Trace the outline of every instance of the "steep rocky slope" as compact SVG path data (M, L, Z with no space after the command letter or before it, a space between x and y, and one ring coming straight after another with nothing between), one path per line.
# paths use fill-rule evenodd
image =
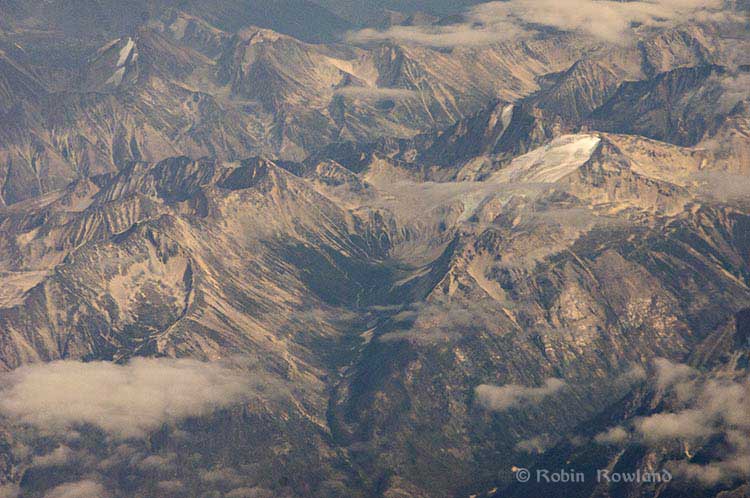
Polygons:
M540 29L518 39L446 47L392 40L320 44L250 24L267 13L281 24L297 19L244 8L261 2L179 3L120 12L96 1L81 19L70 19L73 7L51 1L49 13L17 1L0 6L0 204L0 497L379 497L530 496L589 497L740 497L748 492L748 310L750 306L750 120L744 48L748 37L732 22L643 28L630 43L606 43L575 30ZM517 482L517 468L579 468L592 478L567 486ZM611 483L592 480L597 471L669 470L676 479L658 483ZM339 21L300 1L300 13L323 16L320 40L338 30ZM89 38L73 34L99 17L104 25ZM440 31L441 22L425 16L420 28Z
M125 31L121 38L86 41L64 36L52 26L46 31L33 30L23 23L34 13L16 14L19 24L0 38L7 55L2 73L4 101L13 102L12 115L5 116L0 150L4 153L3 200L8 204L60 188L70 181L101 170L115 171L134 158L155 161L177 154L234 160L258 154L298 161L332 142L368 143L383 138L416 139L416 148L431 148L424 157L427 162L463 160L491 150L501 129L476 130L482 121L494 128L502 111L489 108L493 102L516 103L527 97L525 124L515 125L499 146L508 158L548 139L553 128L567 133L589 123L589 114L600 105L599 117L616 111L623 123L594 119L596 128L613 131L632 131L682 144L697 142L702 129L712 126L713 112L698 104L718 97L723 91L721 80L711 76L698 90L675 81L673 99L682 99L675 110L653 102L669 116L645 112L631 120L632 98L691 72L684 68L663 77L641 67L659 67L659 71L709 62L735 67L740 62L739 47L713 27L670 30L671 35L647 34L642 43L662 49L612 48L564 32L530 40L500 42L483 47L461 46L448 49L388 41L362 46L314 45L268 30L245 25L228 27L204 12L193 12L188 5L183 10L165 9ZM485 144L461 151L462 158L448 152L453 146L428 143L437 128L447 139L459 133L466 144ZM672 120L680 120L685 131L667 134L663 127ZM614 98L615 88L626 80L644 80L623 86ZM667 52L674 54L657 64L651 59ZM690 56L698 44L706 57ZM92 121L113 123L103 128ZM540 112L547 123L536 123Z
M137 162L119 172L72 184L68 189L6 209L2 214L4 276L13 289L3 294L3 367L64 358L127 360L134 356L186 356L213 361L230 354L253 357L253 375L282 390L281 399L260 398L242 417L271 417L240 437L233 445L257 445L263 435L297 435L288 451L309 456L281 461L278 455L253 453L254 471L205 449L201 463L180 464L172 477L198 490L189 474L219 462L247 481L279 494L451 496L506 484L511 475L497 482L498 470L533 460L523 449L526 441L542 434L543 446L555 445L585 419L596 419L643 378L639 367L660 356L677 362L722 327L728 316L749 305L746 206L721 204L702 197L692 179L704 162L697 158L670 171L631 152L658 151L665 165L699 152L624 136L565 135L516 159L481 181L431 183L384 159L370 164L356 175L334 161L301 164L255 159L234 163L175 158L152 164ZM551 378L565 379L549 400L509 409L493 407L476 388L481 385L538 385ZM173 432L197 445L203 429L182 423L162 434L160 457L167 450L184 459ZM39 481L40 470L19 454L10 468L21 474L24 492L48 488L60 480ZM223 423L204 421L213 438L243 424L234 410ZM114 446L76 445L80 459L93 451L110 455ZM96 478L118 490L112 469L103 468ZM294 465L296 479L277 481L261 471L276 466L273 476L288 475ZM293 425L273 426L280 417Z
M497 94L514 99L536 90L535 76L560 69L574 61L581 48L574 41L558 50L556 41L495 46L479 58L475 50L462 49L448 55L426 48L387 45L369 50L311 45L271 31L250 27L237 33L225 32L186 14L179 14L98 46L78 48L88 54L75 62L80 67L78 76L60 69L49 75L48 92L35 79L25 83L18 78L31 78L32 70L9 62L3 71L5 93L14 103L13 113L2 118L5 130L0 145L5 156L4 202L9 204L62 187L69 181L87 175L88 166L80 161L97 162L100 169L117 170L133 159L157 161L174 154L207 155L233 160L259 154L299 160L325 144L341 140L372 140L384 136L406 137L443 126L478 110ZM39 43L20 34L8 36L11 43ZM443 75L456 75L456 81L447 81ZM473 67L466 71L456 71L460 67Z
M729 111L722 96L735 85L735 80L745 81L749 77L745 73L727 74L724 68L717 66L698 66L673 70L648 81L623 84L614 96L592 114L595 127L603 130L642 135L682 145L693 145L699 141L711 125Z

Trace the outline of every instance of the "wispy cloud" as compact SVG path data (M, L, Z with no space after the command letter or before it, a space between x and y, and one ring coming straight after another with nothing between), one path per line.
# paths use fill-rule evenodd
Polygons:
M165 480L157 483L157 487L160 491L169 495L185 496L185 486L181 481L177 480Z
M746 73L738 73L721 78L720 82L723 92L719 102L721 112L730 112L734 106L741 101L746 101L750 100L750 74Z
M244 400L255 387L246 372L215 363L206 363L185 359L136 359L125 365L102 362L83 363L74 361L59 361L45 364L25 366L0 377L0 385L4 386L0 395L0 413L44 430L64 430L77 424L93 424L118 437L140 437L166 423L192 416L198 416Z
M560 379L554 378L548 378L542 387L528 387L515 384L511 384L500 386L483 384L476 387L475 392L478 402L487 409L494 411L503 411L526 404L538 403L545 398L557 392L565 386L565 382Z
M136 463L137 468L141 471L145 473L158 474L168 472L172 472L174 469L177 455L173 453L171 453L164 455L151 455Z
M269 490L263 488L255 487L252 488L244 487L242 488L238 488L230 491L226 494L226 498L270 498L275 495Z
M417 92L413 90L398 88L361 87L355 86L345 86L337 89L334 93L340 95L354 99L371 100L399 100L413 98L417 97Z
M32 466L37 467L62 466L67 464L75 458L75 454L68 446L59 446L54 450L47 454L34 457L31 463Z
M54 488L45 494L43 498L105 498L109 496L105 489L100 483L90 480L76 482L63 484Z
M702 171L693 175L693 178L697 184L699 194L715 200L727 202L738 201L746 201L750 193L750 179L746 174L723 171ZM724 145L715 141L701 143L707 145L715 148L719 150Z
M606 431L596 435L594 439L597 443L604 444L618 444L624 442L629 438L629 434L627 430L621 426L616 426L611 428Z
M410 43L438 47L446 47L466 45L486 45L514 38L524 31L511 23L506 22L498 23L491 27L483 27L465 23L443 26L395 26L383 31L370 28L351 33L347 37L351 43L367 43L388 40L401 43ZM502 23L504 29L499 29Z
M397 322L408 323L407 328L386 333L378 337L378 340L384 342L405 340L416 344L427 345L451 341L482 330L492 330L496 327L497 319L496 310L489 308L481 303L437 302L433 303L416 303L393 317Z
M720 441L722 454L720 460L700 464L682 460L667 461L667 466L674 475L704 486L711 486L737 478L750 475L750 415L747 410L750 403L750 382L746 379L719 379L711 378L688 365L657 358L653 363L655 375L651 377L655 386L666 401L667 410L630 420L596 435L594 439L599 444L618 445L633 441L650 447L662 449L675 442L686 449L691 448L696 451L706 443Z
M490 2L477 5L467 11L462 22L445 26L395 26L383 31L367 29L351 33L348 40L359 43L387 40L440 47L489 44L511 39L525 33L534 32L537 26L545 26L564 31L583 33L608 42L621 43L630 38L636 25L657 26L670 26L690 19L711 17L722 5L721 0L664 0L624 2L603 0L510 0L505 2Z
M697 374L696 370L689 366L684 364L674 363L665 358L656 358L653 363L656 370L656 375L657 387L663 390L696 376Z
M552 438L547 434L544 434L519 441L515 446L515 450L532 454L541 454L551 447L553 443Z
M721 379L709 378L687 365L673 363L659 358L655 362L657 387L665 391L667 395L676 395L672 404L672 410L634 419L634 433L643 443L654 446L661 446L671 441L678 441L697 448L710 439L723 441L722 460L699 465L685 461L671 462L674 473L708 486L738 477L750 475L750 415L747 409L750 404L750 382L746 379Z
M712 430L709 426L706 413L698 409L682 410L677 413L659 413L640 419L636 421L636 429L648 443L655 444L666 440L679 439L695 440L711 434Z

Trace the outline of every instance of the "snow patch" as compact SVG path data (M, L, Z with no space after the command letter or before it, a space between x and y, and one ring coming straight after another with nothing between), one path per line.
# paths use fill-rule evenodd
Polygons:
M549 143L513 160L507 167L492 176L491 181L501 183L553 183L558 181L574 171L590 159L591 155L600 142L600 138L592 135L566 135L556 139Z
M123 80L126 68L125 67L121 67L116 70L113 74L105 83L105 85L119 86Z
M17 306L21 306L28 291L42 282L50 273L46 271L29 271L23 272L0 273L0 277L3 283L0 287L0 309L5 308L11 308Z
M128 38L126 44L122 47L120 51L119 56L117 63L117 68L122 67L126 63L128 58L132 52L135 44L132 38Z
M335 67L340 71L351 75L365 82L370 87L377 87L377 84L379 75L373 64L362 64L361 61L353 61L324 56L324 61L329 64Z
M121 38L117 38L108 42L108 43L101 47L97 50L97 55L101 55L105 53L114 46L121 41Z
M503 203L513 195L531 195L544 184L557 182L584 164L590 157L600 142L600 138L593 135L568 135L559 138L512 161L508 167L497 172L485 181L464 181L440 183L415 181L385 161L378 162L371 167L364 179L381 193L376 206L389 210L406 223L424 226L442 219L452 223L462 223L468 221L489 201ZM508 118L512 109L508 108L502 113Z
M501 115L501 120L503 131L507 129L510 124L513 115L513 111L514 107L511 103L503 108Z

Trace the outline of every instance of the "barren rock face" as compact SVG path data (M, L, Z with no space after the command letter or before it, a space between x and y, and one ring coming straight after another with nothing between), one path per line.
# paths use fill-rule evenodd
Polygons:
M425 13L389 13L385 25L343 35L351 26L314 4L288 2L250 14L258 2L160 3L130 17L98 3L86 15L49 1L50 13L16 1L0 6L0 374L0 496L44 497L215 496L408 497L501 496L744 496L748 485L748 325L750 262L748 82L739 10L727 6L680 17L666 8L624 24L629 36L611 40L584 25L562 25L559 17L528 22L535 9L512 12L522 28L496 13L516 6L514 1L471 8L460 17L439 19ZM519 469L580 469L588 478L556 487L537 479L519 483ZM596 481L597 470L668 472L670 481Z

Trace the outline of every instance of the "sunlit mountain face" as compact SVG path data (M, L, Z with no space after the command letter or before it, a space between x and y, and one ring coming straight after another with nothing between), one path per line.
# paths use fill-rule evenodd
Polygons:
M750 26L746 2L703 0L632 2L593 0L472 2L295 0L0 1L0 498L260 497L383 498L513 497L606 498L744 498L750 495Z

